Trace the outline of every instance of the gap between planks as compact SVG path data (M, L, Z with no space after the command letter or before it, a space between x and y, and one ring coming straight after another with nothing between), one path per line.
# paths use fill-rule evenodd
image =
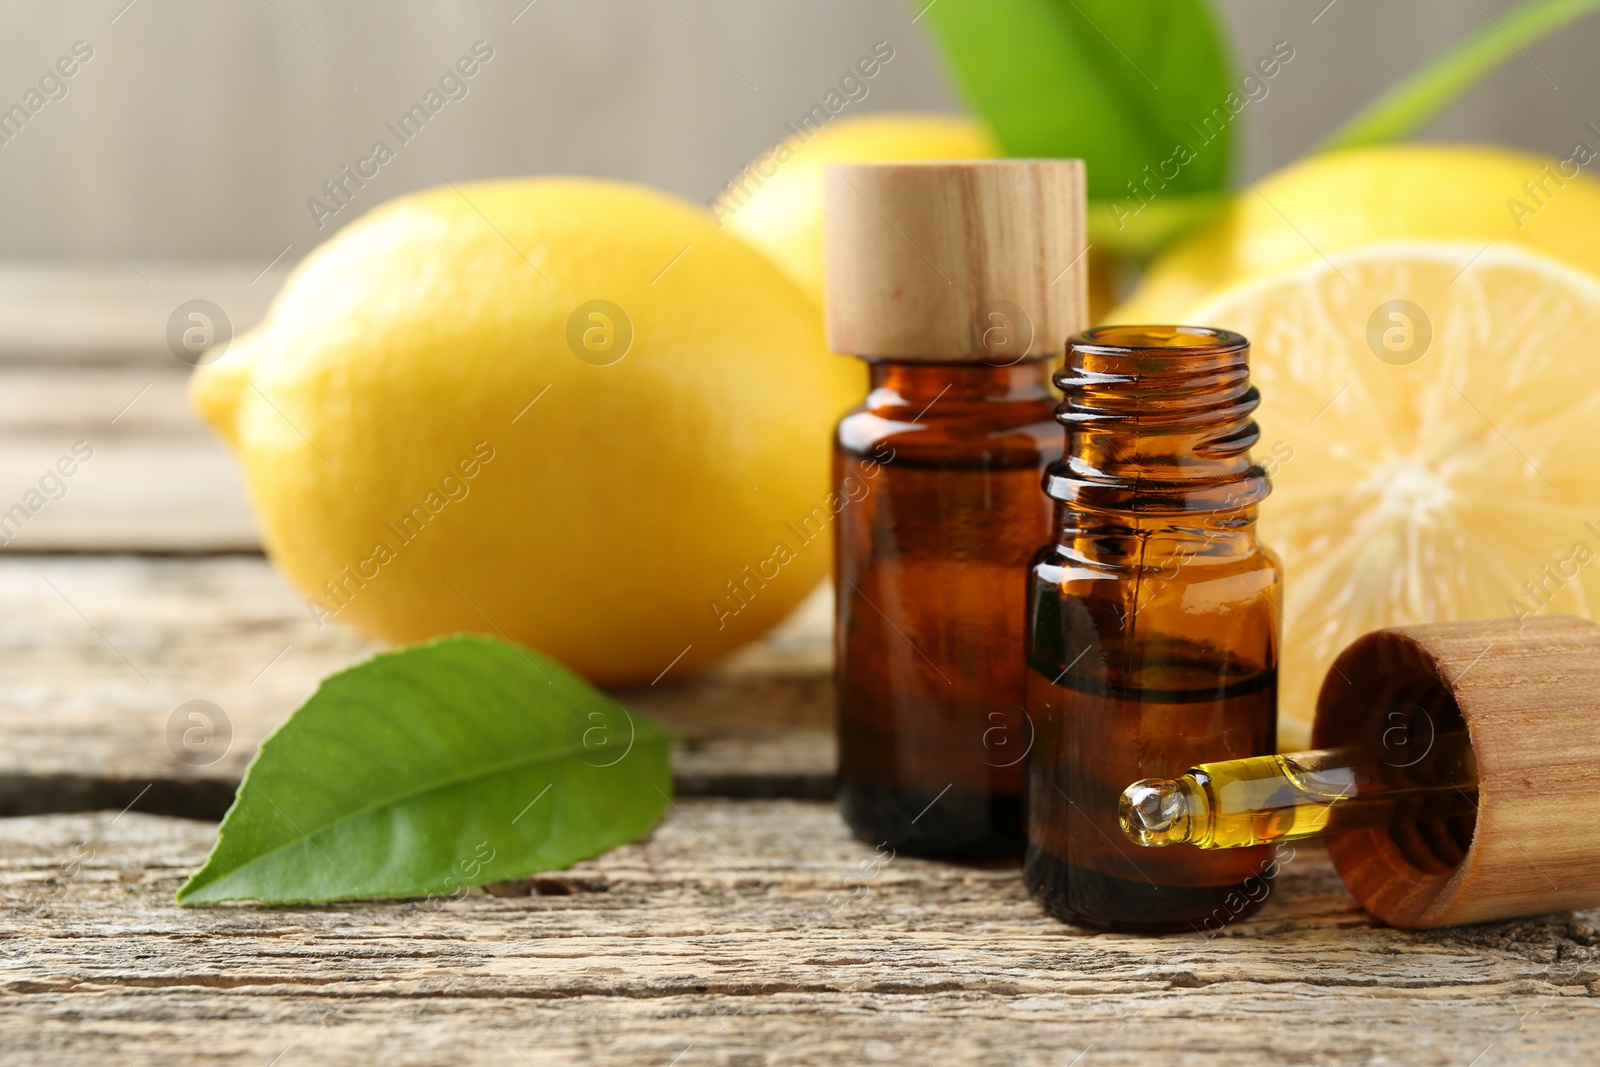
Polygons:
M318 630L300 600L262 557L0 556L0 598L12 609L0 619L0 661L6 668L0 707L0 815L122 808L137 798L140 812L219 819L257 745L327 675L365 658L380 647L333 623ZM825 798L832 795L835 758L827 593L822 590L788 623L709 672L618 692L622 702L661 719L681 736L673 768L682 795ZM225 755L207 767L190 766L168 736L178 706L194 699L210 700L224 710L233 734Z
M449 899L297 906L178 909L170 897L211 845L211 825L130 813L0 819L0 1042L14 1058L56 1063L153 1062L342 1063L591 1062L638 1064L863 1062L1052 1064L1112 1064L1399 1063L1461 1067L1492 1045L1495 1062L1589 1063L1600 1057L1600 959L1593 913L1418 933L1385 929L1362 914L1316 846L1297 849L1260 915L1218 935L1157 938L1087 932L1049 920L1025 896L1015 867L968 867L880 855L851 839L829 805L792 801L685 799L648 838L562 871Z

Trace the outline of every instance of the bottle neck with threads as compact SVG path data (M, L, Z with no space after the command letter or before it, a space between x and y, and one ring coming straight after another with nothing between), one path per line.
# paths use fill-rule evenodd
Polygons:
M1003 366L980 362L870 361L870 390L858 416L844 420L839 431L842 444L866 454L886 435L894 436L893 451L896 461L957 468L995 465L1002 467L1021 465L1038 469L1041 454L1050 462L1059 455L1060 435L1045 433L1053 400L1049 364L1043 360L1024 360ZM1037 495L1037 473L1029 491Z
M878 407L920 401L925 404L998 402L1032 400L1048 394L1049 366L1046 361L1029 359L1002 366L979 362L967 363L893 361L869 361L870 390L867 406Z
M1269 491L1266 473L1250 456L1260 434L1252 417L1260 396L1249 381L1247 339L1229 331L1198 327L1110 327L1090 329L1068 341L1066 362L1053 378L1065 396L1056 417L1068 430L1065 453L1046 475L1045 490L1057 503L1057 535L1060 548L1070 554L1107 559L1131 554L1136 562L1151 566L1153 542L1166 543L1166 555L1203 544L1207 554L1246 554L1256 549L1255 522L1257 507Z

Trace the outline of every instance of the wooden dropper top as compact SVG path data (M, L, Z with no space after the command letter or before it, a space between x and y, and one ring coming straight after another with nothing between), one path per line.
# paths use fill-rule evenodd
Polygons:
M1087 326L1087 263L1085 170L1081 160L980 160L830 165L825 181L825 305L828 342L835 351L877 360L1008 364L1023 358L1060 357L1068 337Z
M1312 743L1319 748L1374 744L1388 727L1386 717L1397 702L1430 708L1436 732L1466 729L1477 767L1477 807L1470 823L1428 822L1358 829L1326 836L1327 850L1345 883L1371 913L1394 926L1426 928L1600 906L1600 626L1584 618L1556 616L1429 624L1379 630L1356 640L1333 664L1319 696Z

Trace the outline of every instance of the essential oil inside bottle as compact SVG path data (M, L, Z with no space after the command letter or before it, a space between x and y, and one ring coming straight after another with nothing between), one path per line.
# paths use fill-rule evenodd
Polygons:
M1047 365L1036 359L1010 365L874 362L871 395L838 425L834 484L859 487L859 498L842 511L837 529L838 673L841 808L859 838L916 854L948 856L1019 853L1023 845L1021 804L1024 758L1033 740L1025 711L1024 631L1026 571L1039 542L1049 536L1051 504L1039 490L1043 471L1061 452Z
M1194 327L1111 327L1088 331L1069 342L1067 364L1055 379L1066 395L1057 417L1068 429L1066 450L1045 481L1056 503L1055 541L1037 555L1028 590L1028 708L1037 736L1028 774L1026 883L1034 897L1059 918L1100 928L1162 932L1215 927L1255 911L1274 868L1269 848L1205 851L1186 845L1151 851L1128 841L1118 821L1120 793L1133 779L1177 775L1200 760L1260 755L1274 750L1281 579L1277 560L1255 537L1256 508L1268 491L1266 473L1249 458L1259 433L1251 417L1259 398L1248 380L1246 340L1233 333Z

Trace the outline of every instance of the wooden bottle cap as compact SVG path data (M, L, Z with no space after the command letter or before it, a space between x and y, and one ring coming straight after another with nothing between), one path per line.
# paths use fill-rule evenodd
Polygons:
M1087 326L1087 250L1084 164L1079 160L983 160L830 165L825 181L825 301L828 342L833 350L872 359L930 362L987 362L1004 365L1026 358L1060 356L1068 337Z
M1391 751L1465 725L1478 766L1479 786L1476 817L1350 831L1327 836L1327 849L1345 883L1375 917L1398 927L1429 928L1600 906L1600 625L1570 615L1422 625L1379 630L1359 638L1338 658L1320 693L1313 736L1315 747L1380 746Z

